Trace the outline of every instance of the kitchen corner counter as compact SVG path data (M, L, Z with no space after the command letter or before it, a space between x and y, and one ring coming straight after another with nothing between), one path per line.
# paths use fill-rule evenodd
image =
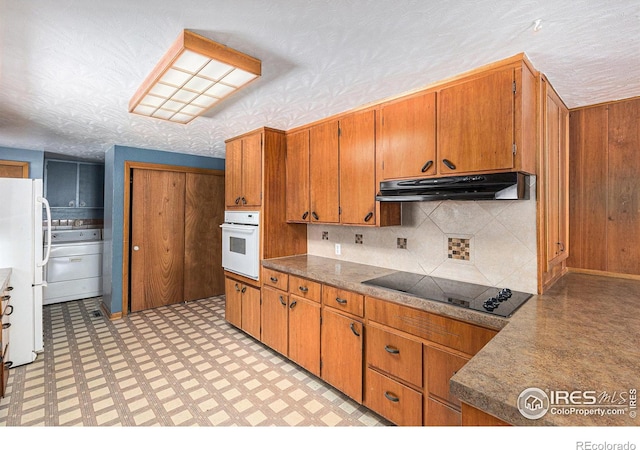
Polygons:
M470 310L434 301L426 300L400 292L363 284L366 280L396 272L396 270L311 255L299 255L286 257L262 260L263 267L284 272L362 294L401 304L425 311L496 330L502 329L511 319Z
M451 379L451 391L464 402L514 425L607 426L639 426L640 422L629 402L629 390L640 388L640 281L573 273L568 273L543 295L534 296L510 319L509 324ZM597 405L604 405L602 410L627 407L625 414L583 415L561 407L585 410L586 404L560 404L551 400L548 412L539 419L527 419L518 411L517 402L521 393L527 388L538 388L548 395L557 391L579 392L575 396L578 401L583 391L593 391L583 398L588 403L591 395L597 396Z

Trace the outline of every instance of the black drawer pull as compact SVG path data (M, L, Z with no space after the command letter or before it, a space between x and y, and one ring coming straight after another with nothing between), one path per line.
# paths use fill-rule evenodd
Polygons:
M307 210L302 216L302 220L306 220L309 214L309 213Z
M354 335L358 337L360 336L360 333L355 329L355 325L353 322L350 324L350 328Z
M319 220L319 217L315 211L311 213L314 220Z
M290 309L292 309L297 305L297 301L293 301L289 306Z
M2 297L2 301L7 301L11 299L11 296L9 295L5 295L3 296Z
M386 345L385 348L386 351L391 354L399 354L400 352L400 350L396 348L392 347L388 345Z
M284 301L283 296L279 296L279 300L282 306L286 306L286 302Z
M346 299L342 299L338 297L335 298L336 302L342 305L343 305L347 304L347 300Z
M384 394L387 399L395 403L399 402L400 401L399 397L396 396L388 391L387 390Z
M299 290L304 293L307 293L309 289L307 288L309 287L303 286L299 286Z
M3 323L2 326L3 331L5 329L6 329L10 328L11 324L12 323Z
M450 161L446 159L443 159L442 161L444 165L448 167L449 169L454 170L456 169L456 166Z
M364 221L365 222L366 222L370 221L373 216L373 212L370 212L365 216Z
M6 290L9 291L11 291L15 288L12 286L8 286Z
M13 313L14 309L13 305L9 305L6 309L4 313L5 315L9 316ZM10 307L10 311L9 309ZM8 309L8 313L7 311Z
M8 361L4 363L6 369L8 369L12 367L13 363L12 361Z
M278 278L273 276L271 276L270 279L273 283L277 283L278 282Z
M429 169L433 164L433 162L434 161L430 160L426 162L421 169L422 174L423 173L429 170Z

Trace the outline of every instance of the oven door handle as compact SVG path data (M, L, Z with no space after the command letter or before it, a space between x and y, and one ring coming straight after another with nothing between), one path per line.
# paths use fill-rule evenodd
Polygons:
M220 225L221 228L236 231L241 233L250 234L254 233L258 228L257 226L249 225L241 225L227 224L225 223Z

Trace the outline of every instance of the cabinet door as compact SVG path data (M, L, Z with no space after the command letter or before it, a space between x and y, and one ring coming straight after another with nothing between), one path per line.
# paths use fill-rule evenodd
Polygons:
M544 157L545 161L546 221L547 270L568 257L568 167L567 163L568 153L568 110L547 82L544 82L545 90L545 106L544 111L545 129L544 134L545 140Z
M383 159L382 168L382 179L393 179L428 176L436 174L436 94L432 92L384 105L381 109L381 155Z
M322 361L321 378L358 402L362 403L363 339L363 323L324 308L322 323L322 333L321 356Z
M320 376L320 304L294 295L290 295L289 304L289 358L296 363L315 375Z
M256 133L242 139L242 201L242 205L249 207L261 206L262 188L262 133Z
M262 325L261 336L261 340L264 344L286 356L288 355L288 294L282 291L263 287L262 292L261 321Z
M242 192L242 139L237 139L226 144L225 159L225 205L228 207L241 206Z
M242 283L230 278L225 278L225 320L237 327L241 329L242 321L242 293L241 295Z
M260 289L247 285L243 285L241 289L242 297L242 309L241 307L242 324L241 328L250 335L259 340L261 335L261 312Z
M47 161L46 166L46 195L51 207L78 207L76 195L77 191L78 164L74 162L56 161Z
M104 166L97 164L81 164L78 165L78 183L79 207L103 207L104 189Z
M309 130L304 130L287 136L286 163L285 167L286 171L286 220L289 222L310 222L309 189L310 176L309 169Z
M339 158L338 121L333 121L312 127L310 131L310 190L311 222L330 223L339 223Z
M339 155L340 187L340 222L345 224L366 225L372 225L376 223L375 216L375 199L376 191L375 168L375 111L367 111L365 112L352 114L340 120Z
M455 409L460 409L460 402L458 398L451 394L449 384L451 377L467 363L468 359L461 356L431 347L424 345L424 356L425 366L424 375L425 379L424 382L430 396L443 403L447 404Z
M443 89L439 92L438 109L438 171L442 174L508 169L514 167L514 106L515 102L514 85L514 68L509 68L493 72L478 78Z

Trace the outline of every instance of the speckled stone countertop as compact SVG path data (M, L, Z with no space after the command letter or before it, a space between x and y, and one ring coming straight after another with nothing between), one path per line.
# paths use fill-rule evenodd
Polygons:
M631 406L627 399L630 390L640 388L640 281L573 273L568 273L543 295L534 296L510 319L509 324L451 379L451 391L465 402L514 425L639 426L640 422L630 407L623 415L585 415L558 408L551 401L547 413L539 419L527 419L517 409L517 399L523 390L534 387L548 394L558 391L594 391L599 404L610 405ZM592 408L579 405L560 405L584 410ZM600 397L605 393L612 397L607 401Z
M8 268L0 268L0 293L3 287L4 288L6 283L9 278L11 274L12 269Z
M435 301L426 300L404 293L368 285L361 284L363 281L395 272L396 270L309 255L300 255L288 257L270 259L261 261L264 267L303 277L340 288L386 300L392 301L419 309L496 330L502 329L511 319L466 309Z

